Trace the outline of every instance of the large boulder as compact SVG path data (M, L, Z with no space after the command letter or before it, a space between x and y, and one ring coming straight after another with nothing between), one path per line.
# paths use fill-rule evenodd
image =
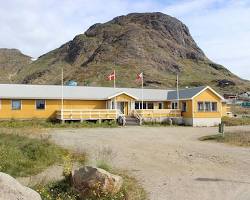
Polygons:
M41 200L41 198L39 194L33 190L20 184L17 180L7 174L0 172L0 200Z
M110 194L112 195L118 193L122 187L123 181L122 177L115 175L112 174L102 169L89 166L85 166L87 167L80 168L72 172L72 184L75 189L83 196L90 195L96 195L100 196L104 194Z

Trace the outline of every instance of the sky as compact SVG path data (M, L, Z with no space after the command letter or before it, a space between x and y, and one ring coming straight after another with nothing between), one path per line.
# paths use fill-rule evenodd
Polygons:
M215 62L223 65L239 76L250 80L250 0L151 0L7 0L0 0L0 48L15 48L20 50L25 54L29 55L35 58L54 49L71 40L78 34L84 33L89 27L95 23L102 23L108 21L117 16L124 15L133 12L162 12L177 18L187 25L194 39L200 48L204 51L208 58Z

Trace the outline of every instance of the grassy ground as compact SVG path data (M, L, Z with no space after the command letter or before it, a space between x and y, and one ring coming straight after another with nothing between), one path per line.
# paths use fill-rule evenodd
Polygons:
M206 136L200 138L201 141L214 141L231 144L232 145L248 147L250 147L250 132L243 132L237 131L239 132L231 132L225 133L224 138L221 134Z
M109 128L118 126L115 121L105 121L101 123L95 122L87 122L87 121L82 123L78 122L70 122L72 123L67 122L63 124L58 122L45 121L39 120L33 119L35 120L24 121L16 120L4 121L0 121L0 128L25 128L29 127L36 128L86 128L103 127L107 127Z
M250 115L250 108L244 108L238 105L232 105L230 109L234 114L246 115Z
M27 138L27 137L14 134L6 134L0 132L0 171L7 173L15 177L19 177L32 175L36 174L40 172L49 166L62 161L62 157L67 153L67 151L53 144L49 143L47 139L42 139Z
M246 125L250 125L250 117L235 118L223 117L222 120L222 122L224 122L226 126L233 126Z

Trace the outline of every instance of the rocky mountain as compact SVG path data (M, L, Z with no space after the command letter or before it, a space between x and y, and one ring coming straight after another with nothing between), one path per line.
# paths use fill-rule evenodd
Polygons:
M0 72L1 70L0 77L0 82L3 83L9 83L16 82L16 79L17 75L20 71L22 69L30 64L31 64L31 57L25 55L20 52L19 50L15 49L7 49L3 48L1 49L0 50Z
M193 39L187 27L180 21L170 16L160 13L134 13L124 16L119 16L106 23L93 25L84 33L76 36L73 40L68 42L60 47L40 57L34 62L21 68L19 72L15 77L15 82L22 83L45 84L59 84L61 68L63 67L65 72L65 81L71 79L75 80L81 85L104 86L110 86L113 84L107 81L107 75L115 68L117 76L117 86L122 87L140 87L135 81L136 74L142 71L144 72L144 83L146 87L155 88L170 88L175 86L176 74L178 73L180 77L180 85L183 87L189 86L210 85L221 91L237 91L250 90L250 82L241 79L232 73L224 67L209 60L201 49L197 45Z

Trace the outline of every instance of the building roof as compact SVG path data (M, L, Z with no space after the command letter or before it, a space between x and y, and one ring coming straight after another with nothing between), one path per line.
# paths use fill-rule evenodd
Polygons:
M63 98L66 99L92 100L105 100L112 96L115 96L119 94L124 93L128 94L134 97L139 100L142 99L142 95L144 100L153 101L163 101L167 99L168 90L150 89L144 89L142 94L142 90L139 88L122 88L100 87L73 86L63 86ZM13 84L0 84L0 98L5 99L62 99L62 86L58 85L35 85Z
M208 86L199 86L201 87L188 88L184 89L180 89L179 92L179 99L190 99L203 90ZM167 99L170 100L176 100L178 99L177 95L177 91L175 89L174 91L170 91L169 90Z
M63 91L61 85L36 85L14 84L0 84L0 98L5 99L62 99L62 92L63 92L63 98L66 99L89 100L106 100L123 93L128 95L138 100L142 100L149 101L156 101L177 100L177 94L176 90L151 89L147 89L135 88L122 88L100 87L76 86L63 86ZM206 85L201 87L189 88L179 90L179 99L190 99L199 93L206 88Z

